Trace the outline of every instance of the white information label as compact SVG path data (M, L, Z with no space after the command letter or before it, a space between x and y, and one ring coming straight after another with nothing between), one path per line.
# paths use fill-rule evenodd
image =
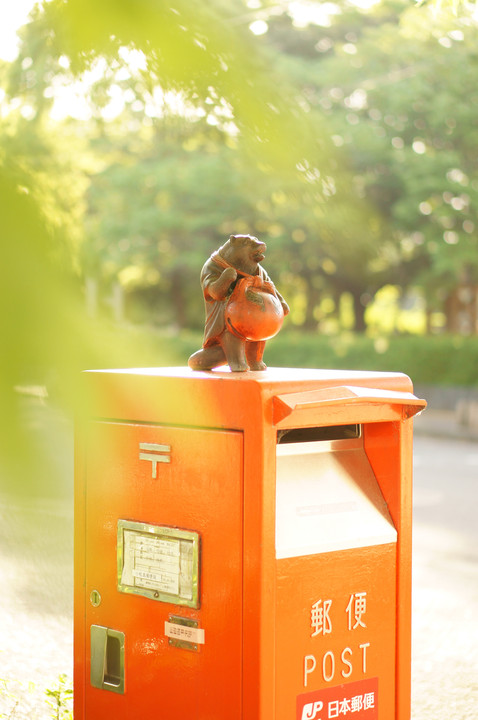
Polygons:
M124 564L123 581L138 587L148 588L175 595L179 595L180 561L180 539L166 539L159 537L142 535L135 532L125 531L125 545L128 562Z
M197 607L198 603L199 536L196 532L173 528L156 526L130 521L118 520L118 589L124 592L131 592L162 601Z

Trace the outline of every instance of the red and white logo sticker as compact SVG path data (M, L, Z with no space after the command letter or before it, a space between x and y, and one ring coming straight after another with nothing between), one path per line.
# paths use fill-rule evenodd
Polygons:
M330 720L335 719L344 720L378 720L378 677L368 679L302 694L297 697L297 711L296 720Z

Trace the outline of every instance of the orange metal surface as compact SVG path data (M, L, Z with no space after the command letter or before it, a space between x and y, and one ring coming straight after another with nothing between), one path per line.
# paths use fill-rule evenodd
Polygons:
M282 325L284 317L284 311L272 285L268 290L267 285L261 280L260 276L250 276L240 279L228 301L225 312L225 318L226 326L236 335L249 341L261 341L270 339L278 333Z
M390 544L278 561L276 670L276 720L284 720L296 717L296 698L308 693L368 679L378 678L378 692L373 701L380 720L388 720L395 717L395 681L396 549L394 544ZM324 621L314 611L314 607L319 601ZM328 718L330 708L326 707L317 717ZM353 712L350 708L350 718L357 717L360 700ZM345 693L339 692L336 699L341 699ZM335 717L348 716L345 712Z
M159 717L179 720L184 718L241 717L242 674L241 670L242 616L242 441L241 434L93 421L88 429L88 481L86 491L85 543L84 645L85 717L91 720L110 717L126 720L137 717ZM201 546L201 606L196 610L117 591L116 545L118 518L199 531ZM113 628L125 633L125 695L90 687L90 629L91 624ZM205 632L206 642L196 653L171 647L164 633L164 624L170 614L198 620ZM171 445L172 462L158 467L157 478L152 478L151 463L138 460L139 442ZM100 592L101 604L94 608L88 599L92 590Z
M181 368L90 372L85 374L85 405L78 432L76 496L75 617L75 719L163 717L168 720L284 720L296 717L297 697L308 692L326 692L342 684L357 694L364 680L364 696L378 677L378 714L362 715L371 720L409 720L410 692L411 489L412 428L409 418L426 404L413 397L410 379L402 374L270 369L262 373L194 372ZM363 446L397 532L397 543L283 559L276 559L276 446L278 429L354 424L363 424ZM197 531L201 537L200 608L187 608L119 592L116 586L116 538L118 518ZM114 628L125 633L125 694L90 687L90 624ZM205 641L197 653L170 646L163 627L170 613L194 619L205 632ZM333 632L312 636L311 607L319 600L332 600ZM152 463L138 458L139 443L154 443L171 447L171 462L158 465L157 478L152 478ZM356 629L348 627L347 603L365 591L367 609ZM93 588L101 594L101 604L94 608L88 599ZM317 666L304 677L306 657L313 656ZM333 696L319 695L317 702L335 702ZM329 720L318 712L314 720Z

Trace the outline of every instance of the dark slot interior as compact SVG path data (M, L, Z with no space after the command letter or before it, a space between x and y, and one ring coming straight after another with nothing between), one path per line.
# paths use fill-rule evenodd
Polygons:
M359 438L361 434L361 426L358 424L349 424L351 425L331 426L304 428L295 428L288 430L283 430L278 432L277 440L278 444L338 440Z
M107 637L106 654L106 662L104 680L107 683L115 686L119 686L121 682L121 647L119 638L108 635Z

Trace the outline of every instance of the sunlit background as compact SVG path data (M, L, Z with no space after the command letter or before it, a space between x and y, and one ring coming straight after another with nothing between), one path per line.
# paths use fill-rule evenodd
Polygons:
M120 1L116 4L52 0L40 6L25 0L2 10L0 29L0 119L4 250L3 335L9 351L2 356L2 390L15 418L17 388L35 387L74 405L79 370L92 365L183 363L200 341L203 313L197 276L204 260L232 232L251 232L269 243L266 267L292 308L284 332L268 349L268 363L403 369L421 383L476 384L476 336L478 331L476 179L476 7L455 1L420 4L399 1L343 0L339 3L212 0L205 4ZM18 424L9 420L5 452L14 445ZM462 362L451 367L446 358L459 349Z
M81 408L80 371L93 367L183 365L201 343L204 314L198 276L204 261L232 233L252 233L268 243L265 267L292 309L281 332L265 349L268 365L405 371L421 388L460 388L464 423L474 415L465 405L478 386L478 15L476 4L455 0L415 3L404 0L340 0L336 2L252 0L115 0L52 0L38 5L31 0L16 0L0 8L0 193L2 249L0 268L0 335L3 344L0 362L0 472L4 545L16 526L26 546L36 540L38 520L46 549L71 542L73 417ZM22 550L21 561L13 553L8 573L32 573L39 586L48 568L36 577L35 560ZM70 555L61 555L60 597L69 603ZM48 523L37 508L51 508L59 535L45 533Z

